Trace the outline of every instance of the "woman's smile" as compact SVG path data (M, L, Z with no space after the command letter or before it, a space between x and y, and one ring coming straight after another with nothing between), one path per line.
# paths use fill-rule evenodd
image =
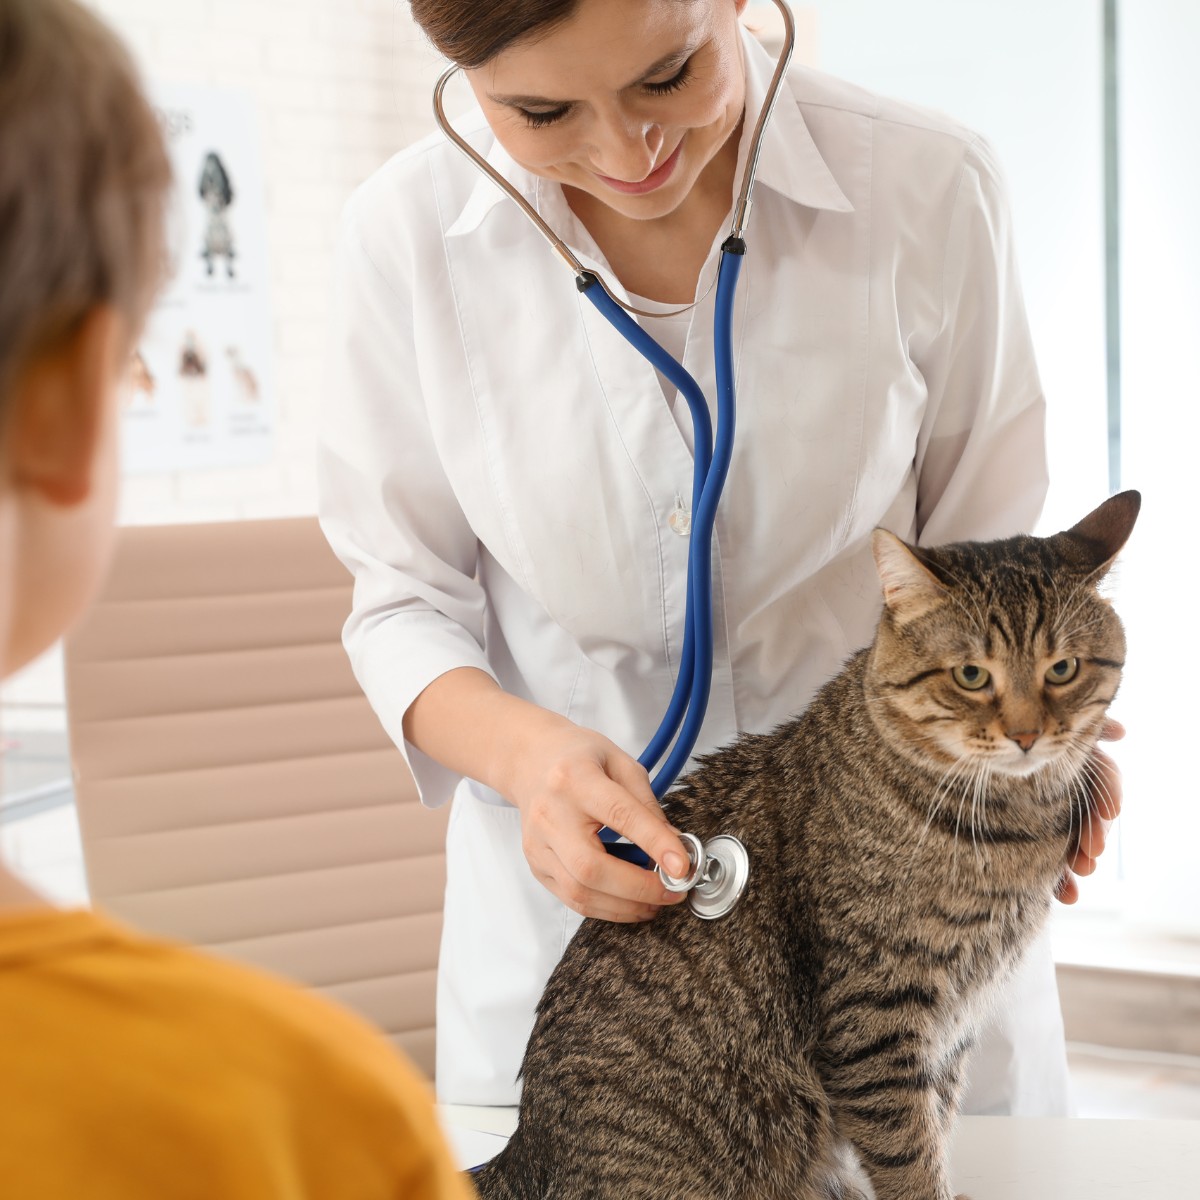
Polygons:
M683 144L682 138L668 157L641 180L627 181L614 178L596 172L596 177L613 189L628 195L639 195L655 190L667 182L672 175L678 162Z

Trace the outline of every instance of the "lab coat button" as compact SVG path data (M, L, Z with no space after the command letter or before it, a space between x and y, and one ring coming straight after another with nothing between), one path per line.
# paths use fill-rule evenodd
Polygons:
M682 537L689 537L691 524L691 515L688 509L678 503L668 517L668 525L674 532Z

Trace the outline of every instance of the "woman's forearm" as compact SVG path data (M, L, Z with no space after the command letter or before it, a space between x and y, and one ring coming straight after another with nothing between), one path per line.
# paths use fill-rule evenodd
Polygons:
M481 782L513 802L513 765L529 755L535 742L572 725L566 718L505 692L490 675L474 667L460 667L444 673L428 685L411 704L402 722L405 738L425 754L455 772Z
M472 666L449 670L427 686L410 706L402 724L407 740L437 762L494 790L520 810L524 851L534 876L567 905L586 916L618 921L642 921L684 897L665 889L655 874L608 856L595 834L604 824L624 835L677 876L689 865L686 850L660 809L643 766L605 737L562 716L504 692L490 675Z

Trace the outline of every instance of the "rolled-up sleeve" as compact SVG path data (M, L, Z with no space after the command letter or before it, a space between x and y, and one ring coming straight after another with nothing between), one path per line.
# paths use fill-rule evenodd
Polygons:
M475 577L479 545L449 482L431 432L414 341L411 289L403 284L401 264L385 263L364 244L352 200L342 221L324 399L318 422L318 504L320 523L335 553L354 576L353 607L342 635L356 677L384 727L408 760L423 803L433 808L447 801L460 778L405 741L401 722L412 701L437 677L457 667L470 666L491 673L483 648L486 598Z
M1009 210L999 170L988 145L977 138L967 148L950 219L941 282L941 322L923 347L914 347L913 357L927 384L928 404L917 451L919 541L924 544L1002 537L1031 530L1041 511L1048 483L1045 442L1045 406L1017 273Z

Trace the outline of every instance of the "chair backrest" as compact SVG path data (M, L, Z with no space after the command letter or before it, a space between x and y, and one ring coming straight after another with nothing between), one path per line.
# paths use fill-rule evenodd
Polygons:
M332 554L314 517L215 524L125 528L120 534L113 569L99 601L66 645L65 662L69 732L85 865L93 903L135 926L278 972L328 995L376 1023L432 1077L435 974L443 904L445 813L422 809L402 756L384 732L351 673L339 636L352 597L350 576Z

